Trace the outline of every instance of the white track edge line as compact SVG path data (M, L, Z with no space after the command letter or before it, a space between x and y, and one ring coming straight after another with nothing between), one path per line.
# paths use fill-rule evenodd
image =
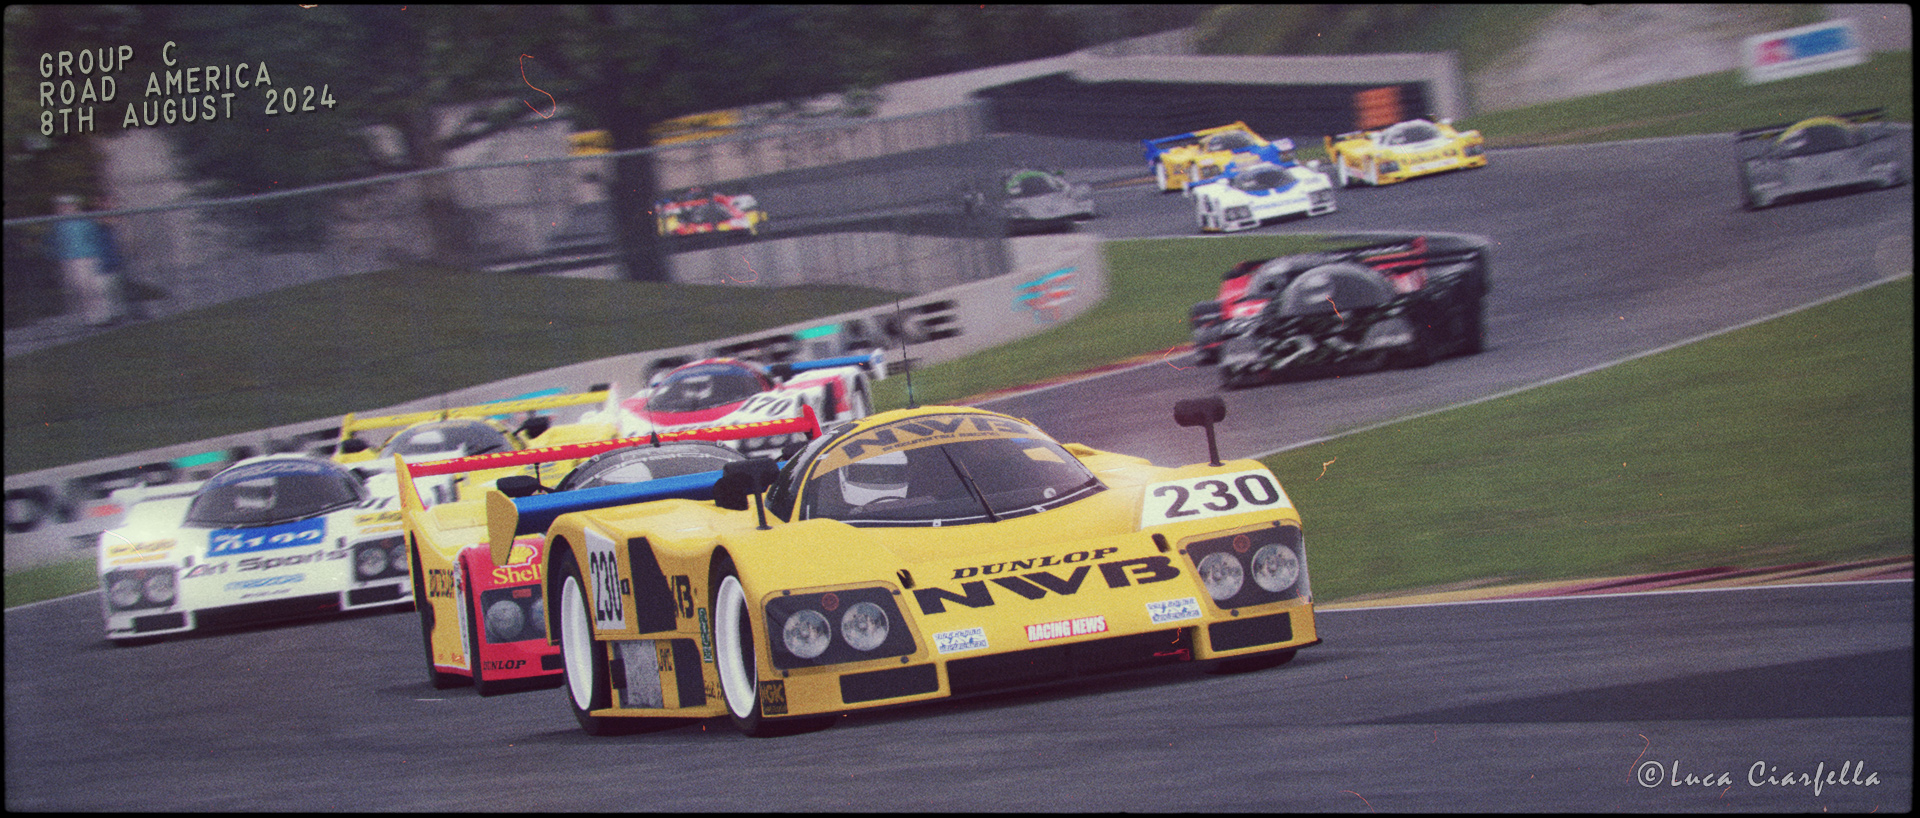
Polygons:
M1914 578L1800 583L1777 585L1754 585L1712 588L1671 589L1599 594L1569 594L1554 596L1449 601L1363 607L1315 608L1315 615L1351 611L1370 611L1499 603L1514 603L1594 599L1673 594L1844 586L1901 583L1914 583Z

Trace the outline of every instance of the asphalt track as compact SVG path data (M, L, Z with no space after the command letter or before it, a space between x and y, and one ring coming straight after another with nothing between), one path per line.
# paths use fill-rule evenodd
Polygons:
M1214 678L1181 666L1023 692L848 716L831 730L771 740L746 740L720 720L683 722L628 736L595 739L578 732L556 690L480 699L469 690L434 691L424 683L415 616L377 613L114 649L101 636L97 595L86 594L6 613L6 807L12 810L1003 809L1138 810L1911 810L1913 585L1908 581L1323 612L1321 644L1281 670ZM1234 457L1547 379L1785 309L1911 269L1912 187L1824 199L1756 213L1738 211L1726 137L1495 152L1489 168L1341 195L1339 214L1262 231L1441 230L1486 234L1497 242L1487 353L1419 368L1229 392L1221 448ZM1173 462L1194 459L1200 441L1168 418L1175 398L1215 392L1212 373L1177 360L993 402L993 407L1032 417L1059 437ZM1088 227L1113 237L1184 232L1193 224L1184 199L1121 185L1099 192L1104 216ZM1137 171L1138 152L1124 146L1038 141L1068 171L1119 179ZM1184 321L1186 305L1169 305L1169 321Z

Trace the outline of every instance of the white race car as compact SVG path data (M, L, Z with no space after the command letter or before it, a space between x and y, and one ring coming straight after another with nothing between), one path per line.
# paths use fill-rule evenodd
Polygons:
M611 410L617 414L618 438L801 417L803 406L811 406L820 423L861 418L873 413L871 382L885 377L884 351L869 354L846 356L765 367L753 362L731 358L712 358L692 362L655 376L649 387L620 402ZM802 436L782 434L739 440L736 445L744 453L777 454L788 445L806 439ZM602 422L605 418L592 413L582 418L581 423Z
M98 548L98 565L107 637L116 640L150 637L207 627L297 617L317 613L411 603L408 551L392 472L367 477L352 468L320 458L291 454L275 454L241 461L203 482L125 489L115 499L131 507L123 524L102 534Z
M1332 182L1315 168L1298 164L1262 162L1243 168L1230 164L1222 174L1192 186L1188 193L1195 199L1196 217L1202 232L1232 232L1253 228L1268 220L1295 215L1318 216L1337 210Z

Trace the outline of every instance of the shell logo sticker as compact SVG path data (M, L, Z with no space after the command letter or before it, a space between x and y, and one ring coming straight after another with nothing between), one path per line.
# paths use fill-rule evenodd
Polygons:
M544 538L540 535L533 535L515 540L510 550L506 565L495 567L491 573L494 582L500 584L514 584L538 582L542 577L541 570L538 561Z

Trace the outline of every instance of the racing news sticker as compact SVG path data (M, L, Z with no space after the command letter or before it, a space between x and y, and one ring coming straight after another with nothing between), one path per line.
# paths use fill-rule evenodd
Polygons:
M1028 625L1026 630L1028 642L1036 642L1106 632L1108 628L1104 615L1093 616Z
M1147 526L1203 519L1225 515L1290 507L1290 503L1270 472L1263 469L1230 474L1198 477L1156 483L1147 487L1142 506L1141 526Z
M1145 603L1152 623L1156 624L1200 618L1202 614L1196 598L1191 597L1182 599Z
M988 648L989 644L983 628L975 627L932 634L938 652L942 654Z

